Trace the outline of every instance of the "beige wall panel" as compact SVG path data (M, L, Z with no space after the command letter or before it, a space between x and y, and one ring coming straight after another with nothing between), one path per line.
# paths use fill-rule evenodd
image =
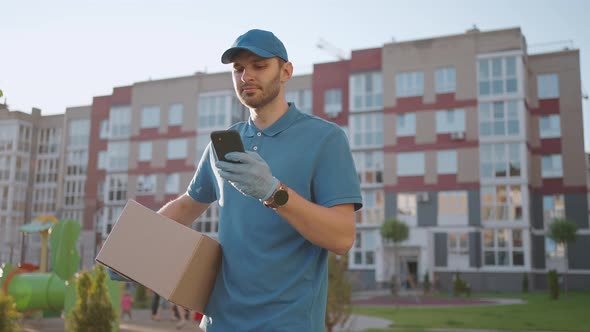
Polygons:
M390 146L395 145L397 141L396 136L397 135L396 131L397 115L393 114L389 113L391 114L385 114L383 115L384 135L384 146Z
M397 178L396 159L395 154L391 153L385 153L384 156L384 185L393 185L397 184Z
M480 178L479 169L479 153L478 148L468 148L464 149L457 149L457 182L462 183L479 182L479 176Z
M167 159L167 140L153 140L152 147L152 157L151 168L161 168L165 167Z
M437 172L436 155L436 151L426 151L424 152L425 156L425 167L424 182L427 184L436 184L437 182Z
M428 112L422 111L420 112L416 112L416 136L415 140L417 144L436 143L436 112Z

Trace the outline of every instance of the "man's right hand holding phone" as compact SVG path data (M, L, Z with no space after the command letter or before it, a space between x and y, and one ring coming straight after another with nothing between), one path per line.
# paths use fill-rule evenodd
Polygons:
M216 166L219 170L220 176L225 179L233 186L244 195L253 197L262 201L268 200L280 183L272 174L268 165L258 153L251 151L245 152L231 152L226 154L225 158L236 163L221 161L216 161Z

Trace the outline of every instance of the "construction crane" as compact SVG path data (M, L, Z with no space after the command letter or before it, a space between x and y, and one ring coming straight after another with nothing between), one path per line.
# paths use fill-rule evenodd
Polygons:
M343 51L340 49L334 46L325 40L321 38L320 38L316 46L319 49L326 51L326 52L340 60L346 60L346 56L345 56Z

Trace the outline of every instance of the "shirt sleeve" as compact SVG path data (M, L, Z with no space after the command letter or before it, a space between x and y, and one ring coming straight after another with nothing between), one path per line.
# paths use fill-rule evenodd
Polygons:
M217 194L215 188L215 176L211 167L211 143L208 144L203 154L193 177L187 189L187 194L195 200L204 203L211 203L217 200Z
M335 127L322 143L318 156L312 182L312 192L315 202L320 205L329 207L341 204L353 203L356 211L362 207L362 200L360 186L357 172L354 163L346 134L341 128Z

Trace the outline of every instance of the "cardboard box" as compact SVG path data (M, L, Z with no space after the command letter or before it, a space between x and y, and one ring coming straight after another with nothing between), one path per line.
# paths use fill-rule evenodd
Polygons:
M96 258L97 262L106 266L118 273L147 287L166 299L181 306L200 312L204 311L221 265L221 247L217 241L209 237L159 214L133 200L129 200Z

